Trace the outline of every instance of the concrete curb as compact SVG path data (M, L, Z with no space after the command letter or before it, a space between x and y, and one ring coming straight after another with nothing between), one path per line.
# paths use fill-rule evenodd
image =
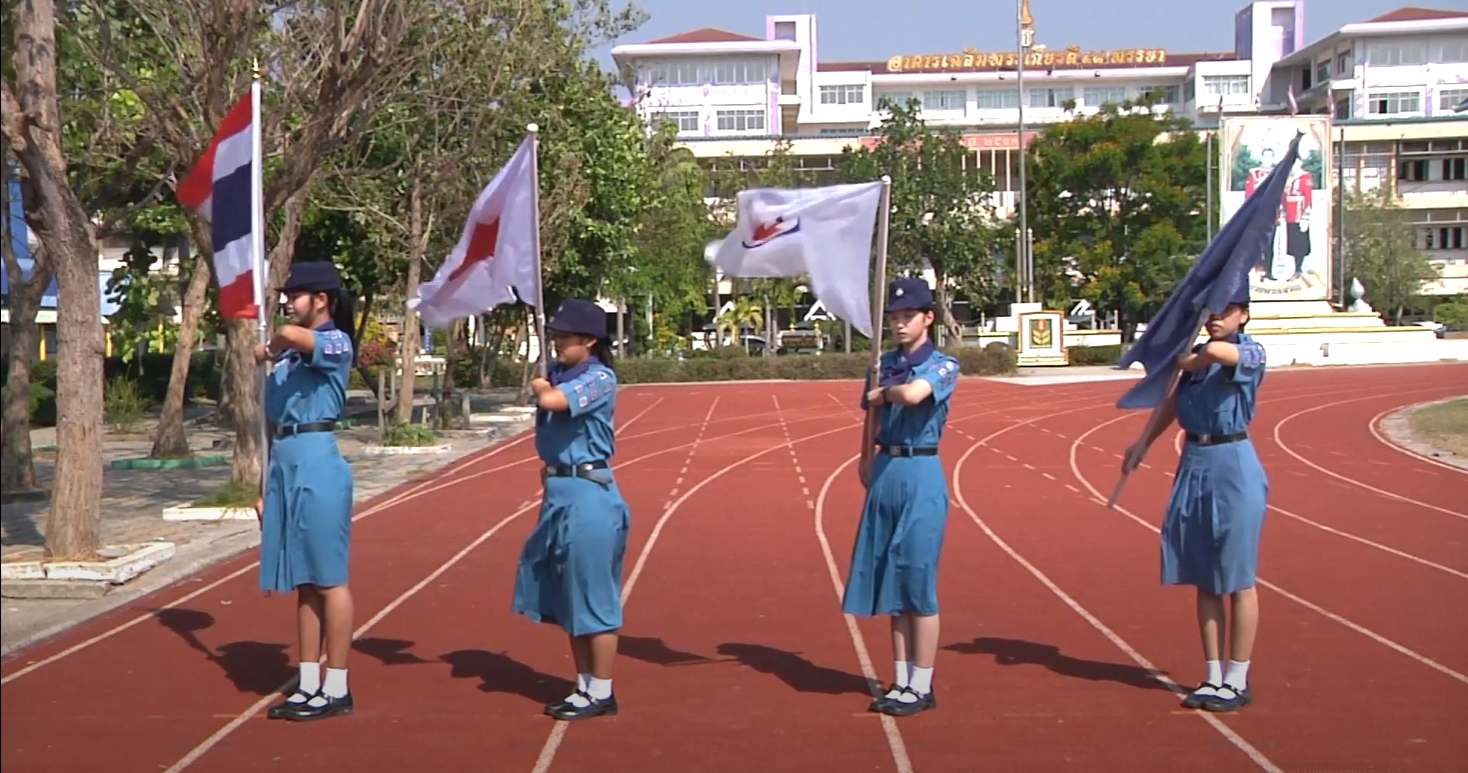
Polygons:
M1421 457L1425 460L1468 470L1468 460L1418 439L1411 431L1410 418L1417 411L1457 400L1464 399L1465 395L1459 395L1410 405L1397 410L1383 416L1380 421L1380 434L1386 440L1411 455Z
M125 606L140 598L164 589L200 572L232 559L259 545L260 535L257 529L204 543L190 546L169 561L140 576L135 582L119 586L100 598L73 605L40 623L35 629L6 640L0 648L0 657L7 657L12 653L50 639L92 619Z

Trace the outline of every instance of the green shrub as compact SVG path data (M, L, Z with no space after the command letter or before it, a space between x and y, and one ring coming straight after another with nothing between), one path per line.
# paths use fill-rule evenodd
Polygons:
M387 425L383 430L380 443L384 446L403 447L425 447L437 445L438 440L437 435L429 428L421 425L411 424L395 424Z
M32 428L47 427L54 426L56 421L56 395L52 389L40 383L32 383L29 387L29 420ZM0 385L0 402L4 401L8 388Z
M123 376L115 376L108 381L104 390L104 417L118 433L127 434L135 432L138 424L151 406L151 402L140 390L135 380Z
M769 380L860 380L865 377L869 364L869 354L835 354L744 357L741 348L738 354L722 351L710 355L691 357L683 361L658 358L635 358L618 361L616 367L620 384ZM1012 348L1000 342L994 342L984 347L954 347L944 350L958 359L962 373L966 375L1001 376L1016 373L1016 356Z
M1066 348L1068 363L1072 365L1082 366L1093 365L1114 365L1118 363L1126 348L1121 345L1105 345L1103 346L1074 346Z

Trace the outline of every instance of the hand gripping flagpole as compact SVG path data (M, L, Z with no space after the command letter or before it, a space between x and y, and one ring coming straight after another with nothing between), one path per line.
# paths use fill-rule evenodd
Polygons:
M525 127L530 136L532 145L531 162L533 185L533 214L535 222L534 237L534 251L538 281L534 301L534 319L538 343L538 369L541 377L548 377L548 362L547 339L545 327L544 294L544 275L541 258L540 235L540 211L538 161L538 124L530 123Z
M252 146L251 171L251 231L254 289L254 295L257 308L257 335L260 344L268 344L269 329L265 296L269 288L264 242L262 119L262 85L263 75L257 58L252 63L251 104ZM265 409L265 397L271 364L267 362L260 365L260 430L261 496L263 497L269 474L270 435L268 418Z
M869 391L879 383L881 350L885 315L884 310L889 230L891 177L884 174L881 178L882 185L878 217L876 264L874 280L871 290L872 337L869 364ZM870 404L864 426L861 459L862 469L868 469L878 427L878 406Z

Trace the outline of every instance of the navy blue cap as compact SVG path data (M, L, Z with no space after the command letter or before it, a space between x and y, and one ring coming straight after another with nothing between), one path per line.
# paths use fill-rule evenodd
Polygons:
M335 265L329 261L306 261L292 264L287 280L277 289L281 293L306 292L316 293L342 290L341 278Z
M601 339L608 338L606 316L606 312L594 302L578 299L570 299L562 302L555 315L545 326L548 331L583 335Z
M915 310L928 311L933 309L934 303L932 291L926 281L920 278L904 277L892 281L889 285L886 306L886 311Z

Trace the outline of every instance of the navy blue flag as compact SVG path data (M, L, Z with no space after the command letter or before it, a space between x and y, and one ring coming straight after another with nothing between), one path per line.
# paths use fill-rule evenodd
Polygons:
M1120 360L1120 367L1126 368L1137 362L1143 363L1146 375L1118 400L1117 407L1123 409L1154 408L1167 398L1177 371L1177 360L1194 345L1207 313L1221 311L1237 297L1246 297L1250 271L1273 240L1284 188L1299 155L1299 145L1304 133L1298 133L1284 157L1211 242L1144 332Z

